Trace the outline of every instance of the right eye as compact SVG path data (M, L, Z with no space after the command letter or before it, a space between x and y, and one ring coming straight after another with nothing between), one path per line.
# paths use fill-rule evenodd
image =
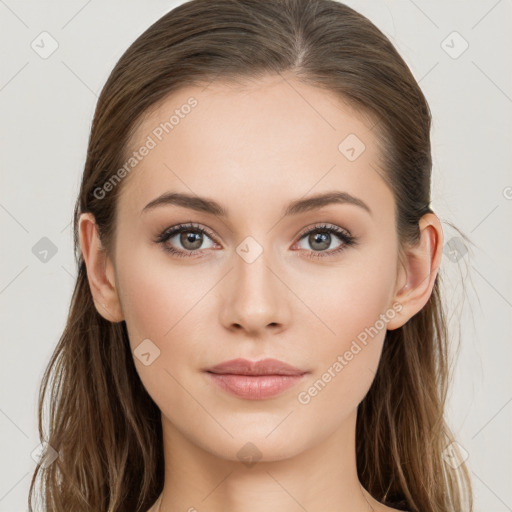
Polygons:
M201 254L203 250L200 248L205 240L205 236L213 242L212 237L206 229L198 225L188 224L182 224L165 229L157 238L156 243L162 244L164 250L178 257L195 257L195 253ZM181 244L182 248L176 248L177 244ZM172 244L168 243L173 241L173 239L177 239Z

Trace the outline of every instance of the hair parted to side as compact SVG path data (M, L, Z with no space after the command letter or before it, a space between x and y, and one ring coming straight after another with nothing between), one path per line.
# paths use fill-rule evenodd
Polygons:
M342 3L330 0L193 0L176 7L153 24L122 55L101 92L93 120L83 178L74 213L74 237L78 274L65 329L43 375L39 396L39 436L60 454L49 467L37 466L32 477L28 502L31 511L37 490L45 511L147 511L163 489L164 467L160 411L143 386L133 363L125 322L109 323L98 313L94 305L79 244L79 215L85 211L94 214L105 250L113 251L116 221L116 205L122 182L99 200L94 191L105 184L124 163L130 139L142 117L174 91L190 85L206 84L214 79L235 81L288 71L308 84L333 92L351 106L375 120L385 179L393 192L397 210L396 225L401 245L418 241L420 216L430 211L431 157L430 138L431 116L428 104L412 73L386 36L368 19ZM358 475L363 486L378 500L391 507L412 512L460 512L473 510L470 476L464 463L455 470L445 464L442 452L454 439L443 417L450 374L447 323L441 300L439 274L427 305L402 327L387 333L380 364L372 386L358 408L356 446ZM49 397L48 436L43 429L43 403Z

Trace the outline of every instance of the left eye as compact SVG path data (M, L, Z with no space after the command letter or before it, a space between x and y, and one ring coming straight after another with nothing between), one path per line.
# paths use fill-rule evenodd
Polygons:
M315 251L323 251L329 248L334 240L332 236L333 233L339 240L341 236L332 230L325 229L323 230L317 230L311 231L302 236L301 240L305 240L313 249ZM342 241L339 245L343 245ZM305 249L309 249L306 246Z
M356 244L356 238L347 231L336 226L321 225L307 231L301 235L299 242L304 239L312 248L312 251L309 250L309 257L315 258L324 257L337 254L344 250L348 247ZM342 242L335 248L328 250L333 240L332 234Z

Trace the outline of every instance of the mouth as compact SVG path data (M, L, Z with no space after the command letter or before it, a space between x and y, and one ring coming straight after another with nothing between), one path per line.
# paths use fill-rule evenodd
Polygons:
M220 363L206 370L206 371L217 374L229 374L253 376L278 375L285 376L294 376L301 375L308 372L276 359L268 358L258 361L251 361L243 358L239 358Z
M275 359L266 359L254 362L244 359L236 359L221 363L204 371L211 380L223 390L240 398L255 400L261 400L276 396L299 383L308 372Z

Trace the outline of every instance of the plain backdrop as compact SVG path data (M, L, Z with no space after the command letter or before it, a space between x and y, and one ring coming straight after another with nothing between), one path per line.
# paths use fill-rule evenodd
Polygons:
M447 410L447 420L464 452L472 475L478 512L503 512L512 510L512 444L509 440L512 422L512 274L510 265L512 250L512 174L511 170L512 68L512 6L510 0L449 1L443 0L352 0L345 2L369 18L390 38L410 67L426 96L433 114L433 207L443 222L445 233L445 253L441 267L453 339L461 338ZM71 218L83 168L91 122L97 98L113 66L132 41L161 16L181 2L158 0L109 0L27 1L0 0L0 37L2 61L0 71L1 178L0 191L1 262L0 275L1 344L0 369L0 512L26 511L29 483L36 463L31 455L39 444L36 420L37 394L43 371L64 327L76 273L73 253ZM464 245L445 221L452 222L471 238L473 245Z

